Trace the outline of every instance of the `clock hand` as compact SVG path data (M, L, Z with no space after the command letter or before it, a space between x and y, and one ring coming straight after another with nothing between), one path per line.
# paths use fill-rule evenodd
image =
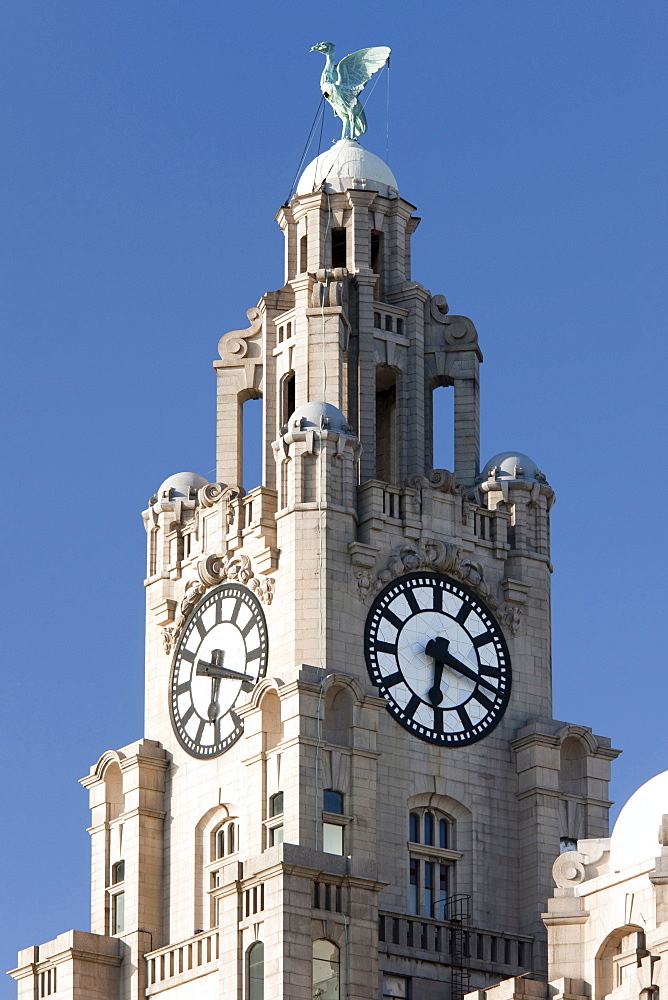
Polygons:
M440 636L435 639L430 640L425 649L427 655L434 657L435 662L441 661L441 674L443 664L447 666L495 694L499 693L497 689L483 677L449 652L449 640ZM432 699L433 688L427 693L433 704L439 704ZM440 674L438 679L440 686Z
M208 715L209 721L214 722L218 717L220 713L220 706L218 702L220 679L219 677L213 677L211 701L208 710Z
M227 668L222 665L223 651L217 650L212 650L212 663L201 660L198 662L196 671L197 675L209 676L219 680L222 678L242 681L242 690L249 692L253 690L254 684L247 674Z
M449 640L439 637L435 639L430 640L425 648L425 653L434 658L434 683L427 693L427 696L434 707L438 706L443 699L443 694L441 690L442 674L444 663L444 658L447 654Z

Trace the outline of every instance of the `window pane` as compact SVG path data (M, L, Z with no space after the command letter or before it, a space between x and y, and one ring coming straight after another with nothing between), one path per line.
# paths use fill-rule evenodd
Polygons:
M113 903L113 912L112 916L113 930L113 934L123 933L124 929L124 893L118 893L112 897Z
M321 1000L340 1000L339 953L338 947L331 942L324 940L314 941L313 948L313 995Z
M323 852L343 856L343 826L325 822L323 825Z
M340 792L332 790L325 790L323 798L323 807L325 811L339 814L343 814L343 796Z
M394 998L399 998L399 1000L407 1000L408 996L408 981L405 977L390 975L385 975L383 979L383 997Z
M430 862L425 862L424 867L424 915L431 918L433 914L433 908L435 900L434 893L434 863Z
M271 797L270 802L270 815L271 817L282 814L284 810L283 801L283 792L278 792Z
M410 860L410 912L416 915L419 911L419 860L412 858Z
M113 865L112 872L112 884L115 884L124 881L124 870L125 868L124 861L120 861Z
M270 842L272 846L283 843L283 826L281 825L274 828L270 830Z
M236 848L235 845L235 826L233 823L228 826L228 853L231 854L235 853Z
M450 890L449 882L450 870L450 866L442 864L439 867L439 900L436 908L437 912L436 915L438 919L445 920L447 916L448 897Z
M426 812L424 815L424 843L428 845L434 845L434 817L432 813Z
M441 819L439 822L439 846L442 848L450 848L449 824L447 820Z
M415 843L420 843L420 818L418 813L411 813L409 817L409 841Z
M262 942L255 942L248 951L249 1000L264 1000L264 946Z

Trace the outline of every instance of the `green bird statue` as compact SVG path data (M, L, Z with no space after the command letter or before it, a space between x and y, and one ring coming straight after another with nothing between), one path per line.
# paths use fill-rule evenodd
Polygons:
M355 139L367 131L366 117L358 96L375 73L383 67L390 57L391 49L386 46L373 47L359 50L348 55L335 64L334 57L335 45L330 42L322 42L313 46L311 51L319 51L325 55L326 63L320 81L321 91L336 115L343 121L342 139Z

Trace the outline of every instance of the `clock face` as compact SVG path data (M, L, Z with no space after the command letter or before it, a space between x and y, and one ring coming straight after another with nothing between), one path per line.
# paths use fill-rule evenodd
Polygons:
M368 616L365 634L365 654L371 679L388 703L388 709L402 726L421 739L441 746L461 746L473 743L487 735L500 720L507 706L511 685L510 659L502 632L493 615L474 594L455 581L436 573L416 572L400 578L387 586L376 599Z
M227 583L210 592L195 609L185 625L174 658L170 681L170 700L172 724L181 746L194 757L213 758L225 752L243 733L243 721L234 710L235 704L245 702L257 683L266 673L268 648L266 623L262 609L256 597L242 585Z

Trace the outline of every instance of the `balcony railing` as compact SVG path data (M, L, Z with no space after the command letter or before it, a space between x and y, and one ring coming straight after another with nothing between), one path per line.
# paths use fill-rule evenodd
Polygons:
M403 953L416 950L432 953L435 961L451 965L454 951L459 947L458 936L462 933L455 921L443 922L421 917L385 912L379 914L379 939L382 949L389 952ZM491 966L497 967L499 972L510 975L519 971L530 969L532 965L532 938L470 927L464 932L463 949L465 962L472 969L487 969Z
M146 955L147 967L147 996L157 993L176 983L168 981L178 978L180 983L197 978L215 969L219 956L219 931L214 929L199 934L182 942L159 949Z

